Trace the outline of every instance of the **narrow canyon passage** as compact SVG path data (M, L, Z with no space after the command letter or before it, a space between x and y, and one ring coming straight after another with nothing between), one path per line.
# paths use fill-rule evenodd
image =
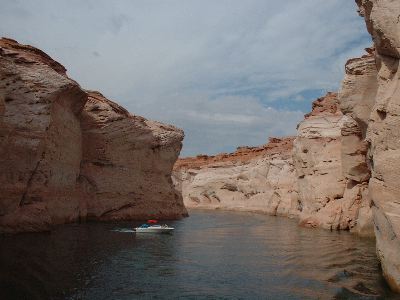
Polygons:
M2 267L0 275L0 294L7 299L46 299L52 296L56 299L132 299L136 297L147 298L194 298L198 299L235 298L257 299L267 297L285 299L396 299L385 283L380 271L373 239L361 238L345 232L332 232L320 229L312 230L298 227L296 222L289 219L242 212L232 212L191 210L191 217L170 223L176 228L174 235L143 235L132 233L133 223L91 223L60 226L50 234L1 236L0 263Z
M141 5L127 0L120 6L104 0L80 9L81 20L64 22L65 17L75 20L77 13L69 1L42 0L33 5L27 1L7 1L0 8L0 59L0 260L1 290L12 299L75 298L100 299L142 297L228 297L259 298L265 296L284 298L392 298L391 290L400 294L400 83L400 0L270 1L232 1L232 6L220 1L199 2L198 7L186 3ZM150 224L169 219L177 232L171 236L139 236L140 231L174 231L173 227L144 224L132 231L137 222L151 219ZM197 209L189 219L187 209ZM81 28L92 29L82 36ZM159 25L149 27L149 19Z

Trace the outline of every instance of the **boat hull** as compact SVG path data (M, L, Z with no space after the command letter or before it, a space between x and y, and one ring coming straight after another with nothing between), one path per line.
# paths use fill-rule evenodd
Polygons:
M175 229L171 227L153 227L143 228L137 227L139 228L135 228L135 232L138 233L151 233L162 234L173 233L171 232Z

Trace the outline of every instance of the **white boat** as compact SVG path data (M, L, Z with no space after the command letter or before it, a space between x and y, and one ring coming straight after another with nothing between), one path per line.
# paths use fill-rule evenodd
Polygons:
M134 228L135 232L138 233L170 233L175 229L172 227L167 226L169 225L150 225L144 224L139 227Z

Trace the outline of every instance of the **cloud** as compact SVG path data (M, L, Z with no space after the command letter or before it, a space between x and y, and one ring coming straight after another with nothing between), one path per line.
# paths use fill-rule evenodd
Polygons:
M182 154L184 156L202 153L215 154L221 152L229 152L234 151L239 145L257 145L266 143L267 137L271 136L294 135L296 126L303 117L303 113L299 110L293 111L278 110L264 105L257 98L246 96L223 96L211 99L205 94L190 94L190 101L186 100L187 95L183 96L176 95L175 97L166 100L167 105L164 105L155 111L151 112L158 120L167 121L171 121L178 126L185 128L185 135L184 148Z
M123 0L118 1L94 0L83 1L73 0L40 0L10 1L0 0L0 34L37 46L65 65L70 75L86 88L97 89L113 99L125 105L131 112L178 125L186 131L184 154L209 153L231 150L241 144L263 144L269 135L293 134L297 122L315 97L328 90L336 90L343 75L343 65L347 58L360 55L371 42L362 19L357 15L356 4L347 0L289 0L285 1L253 0L155 1Z

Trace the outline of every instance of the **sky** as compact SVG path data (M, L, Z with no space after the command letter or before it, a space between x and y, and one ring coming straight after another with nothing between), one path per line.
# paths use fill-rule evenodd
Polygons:
M355 1L343 0L178 0L0 0L0 35L40 48L66 67L69 76L79 82L83 88L102 92L105 96L124 106L133 114L172 124L184 130L185 134L182 156L230 152L243 145L254 146L266 143L269 137L295 134L297 125L311 108L311 102L329 91L337 91L344 74L344 64L348 58L360 56L371 43L362 18L358 16Z

